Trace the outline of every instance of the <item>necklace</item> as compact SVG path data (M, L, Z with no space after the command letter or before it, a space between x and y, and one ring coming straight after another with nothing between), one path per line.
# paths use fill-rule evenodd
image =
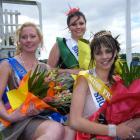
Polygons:
M99 78L105 85L109 86L110 85L110 81L105 81L101 79L98 75L96 71L96 69L93 70L95 71L93 71L95 76Z
M31 61L26 61L28 62L24 61L24 60L21 53L20 53L19 57L23 66L27 71L31 70L38 64L38 60L36 59L34 59L33 63L28 63Z

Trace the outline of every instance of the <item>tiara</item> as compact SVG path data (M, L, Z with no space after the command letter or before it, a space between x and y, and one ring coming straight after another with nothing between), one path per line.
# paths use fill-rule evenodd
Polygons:
M81 9L77 8L71 8L70 6L70 10L65 14L68 15L69 15L79 11Z
M97 32L99 33L95 34L95 37L100 37L108 35L106 36L112 36L111 32L109 31L100 31L102 32Z

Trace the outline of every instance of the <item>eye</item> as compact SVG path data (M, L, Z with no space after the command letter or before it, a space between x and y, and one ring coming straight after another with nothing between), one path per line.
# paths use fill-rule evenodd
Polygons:
M109 49L109 47L106 51L106 53L112 53L112 49Z
M84 22L80 22L79 25L84 25Z
M32 35L29 37L33 38L36 38L36 35Z
M95 51L95 55L101 55L102 52L100 51Z
M27 39L27 37L28 36L25 35L21 36L21 39Z
M73 23L69 26L76 26L76 23Z

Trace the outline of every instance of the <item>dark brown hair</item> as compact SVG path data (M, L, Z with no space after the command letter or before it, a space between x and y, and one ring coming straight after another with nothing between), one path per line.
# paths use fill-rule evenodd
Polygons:
M90 46L91 50L91 56L90 67L92 67L94 63L94 56L95 52L98 52L101 48L102 44L103 45L108 48L110 48L112 53L112 57L111 60L114 56L116 50L119 54L120 48L120 44L117 40L118 36L114 38L111 33L112 32L103 30L99 32L97 32L94 36L94 37L91 42ZM108 80L112 80L112 75L114 74L115 64L115 60L111 68L110 73L108 78L110 79ZM116 61L117 57L117 55L115 59Z
M78 20L79 20L80 17L84 17L83 18L86 24L86 19L84 14L80 11L75 11L77 12L74 12L70 14L68 14L67 21L67 26L69 27L70 26L70 22L71 18L74 18L72 17L77 16L78 17L76 21L75 22Z

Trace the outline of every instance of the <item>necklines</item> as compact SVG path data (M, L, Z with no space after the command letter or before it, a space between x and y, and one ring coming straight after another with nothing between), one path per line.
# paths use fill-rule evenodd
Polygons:
M28 62L27 64L26 60L25 62L22 55L22 53L19 54L19 59L23 66L27 71L34 69L37 64L38 64L38 60L36 58L34 61L30 66Z
M105 85L109 86L110 85L110 81L104 81L97 75L96 70L94 67L93 71L93 75L101 80Z

